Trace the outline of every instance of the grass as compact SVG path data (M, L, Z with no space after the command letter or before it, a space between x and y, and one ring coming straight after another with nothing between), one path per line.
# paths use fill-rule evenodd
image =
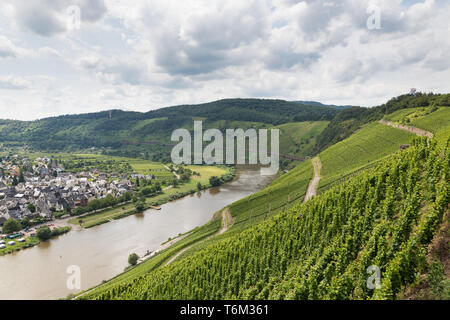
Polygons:
M37 245L40 241L36 236L34 237L27 237L23 243L19 242L18 239L8 240L10 239L4 239L6 247L7 248L1 249L0 250L0 256L3 255L9 254L14 252L17 251ZM10 245L7 243L11 241L15 241L15 245Z

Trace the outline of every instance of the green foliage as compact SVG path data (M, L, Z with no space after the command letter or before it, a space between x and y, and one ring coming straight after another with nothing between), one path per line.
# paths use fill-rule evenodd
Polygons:
M32 203L31 203L27 205L27 209L32 213L35 213L36 210L36 206Z
M132 196L130 192L125 192L124 194L119 197L115 197L111 195L106 196L105 198L99 199L95 199L90 201L87 206L83 207L78 207L73 210L70 214L74 216L77 216L87 212L93 211L106 208L112 206L129 201L131 200Z
M444 267L440 261L436 259L434 260L433 260L429 267L428 277L427 275L429 286L430 286L430 290L434 297L434 298L439 299L443 297L445 287L444 284L445 278Z
M220 185L222 183L220 179L216 176L211 176L213 177L210 177L209 181L211 186L215 187Z
M52 232L48 226L43 226L38 229L36 234L39 239L39 240L44 241L49 240L52 236Z
M21 230L22 229L22 225L21 224L18 220L11 218L10 218L4 222L3 227L3 233L8 234L16 232Z
M139 200L134 203L134 204L136 212L138 212L139 213L144 211L146 207L145 202L141 200Z
M134 266L136 265L139 259L139 256L135 253L133 253L129 255L128 260L129 265Z

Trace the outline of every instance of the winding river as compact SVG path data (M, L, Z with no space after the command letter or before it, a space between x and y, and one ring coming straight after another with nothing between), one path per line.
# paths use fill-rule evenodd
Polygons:
M132 252L136 252L141 256L148 250L153 251L169 238L188 231L204 224L210 220L215 212L232 203L265 187L274 177L260 175L259 169L246 167L238 170L236 178L232 181L216 188L212 188L163 205L161 210L149 210L142 214L131 216L89 229L74 228L70 233L28 249L0 257L0 299L52 299L65 298L68 294L78 292L67 288L66 283L69 276L67 272L68 266L75 265L80 267L81 273L81 291L91 287L120 273L126 267L128 255Z

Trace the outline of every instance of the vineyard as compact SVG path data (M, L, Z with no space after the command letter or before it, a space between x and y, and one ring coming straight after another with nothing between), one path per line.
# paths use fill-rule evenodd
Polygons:
M413 135L410 133L383 125L378 123L370 123L348 138L328 148L319 155L323 165L322 170L323 178L320 183L320 188L324 187L333 182L356 170L366 167L386 156L398 150L401 144L408 144Z
M397 299L406 285L414 283L419 275L428 269L427 248L444 219L448 219L449 191L449 143L443 146L422 138L414 138L410 149L397 152L371 168L360 173L305 203L298 202L290 207L283 207L290 200L299 197L295 194L291 195L294 186L306 189L304 181L311 177L311 162L306 162L293 170L293 174L283 176L262 192L234 204L234 209L244 213L235 217L237 224L257 214L257 209L253 206L258 198L268 201L287 198L278 205L272 205L282 212L263 218L260 223L250 225L244 230L215 242L167 266L158 267L160 263L148 268L148 272L141 272L97 288L85 294L81 299ZM371 290L366 283L368 276L366 271L369 266L375 266L381 270L381 287ZM211 222L211 230L217 230L217 221ZM359 165L368 163L371 157L362 159ZM188 245L180 241L180 246ZM288 187L284 189L278 183Z

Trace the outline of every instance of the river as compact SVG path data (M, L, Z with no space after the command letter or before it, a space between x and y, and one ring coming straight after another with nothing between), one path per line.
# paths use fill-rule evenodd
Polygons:
M265 187L275 177L267 176L261 176L259 169L246 168L237 170L237 176L233 181L216 188L212 188L163 205L161 210L148 210L142 214L131 216L88 229L83 229L76 227L69 233L31 248L0 257L0 299L57 299L89 288L111 278L122 271L127 265L128 255L133 252L143 255L147 250L153 251L169 238L193 229L206 223L212 218L213 214L228 205ZM71 265L79 266L81 273L81 289L76 291L67 289L66 283L69 276L67 269Z

